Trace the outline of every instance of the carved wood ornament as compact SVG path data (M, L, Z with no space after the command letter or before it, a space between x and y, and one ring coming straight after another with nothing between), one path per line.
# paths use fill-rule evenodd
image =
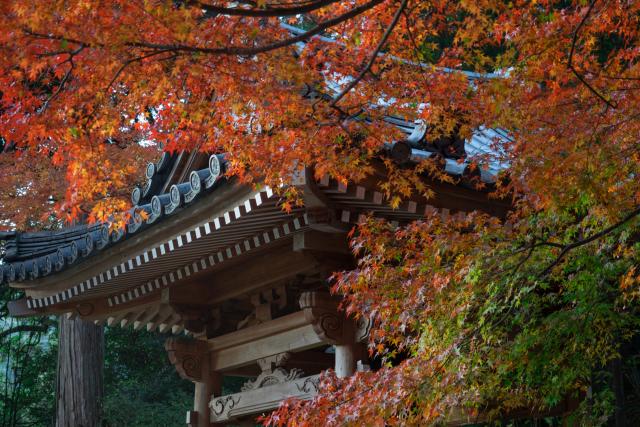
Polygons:
M299 302L301 309L305 312L305 317L312 326L316 334L324 341L329 344L336 345L348 342L353 342L354 325L352 321L344 317L344 315L338 311L338 301L325 292L303 292L300 297Z
M254 380L248 380L242 387L241 391L246 391L277 384L280 384L300 378L305 374L302 370L295 368L288 371L283 367L292 355L287 352L274 355L256 360L261 369L260 375Z
M170 361L174 366L181 377L194 382L204 382L208 373L208 359L209 355L207 346L205 342L198 340L192 341L176 338L170 338L165 341L165 347Z
M329 344L335 345L346 344L356 342L366 342L371 325L369 318L361 317L355 321L345 317L344 313L338 310L338 300L325 292L305 292L301 294L299 301L300 308L304 311L306 320L311 323L316 334L324 341Z

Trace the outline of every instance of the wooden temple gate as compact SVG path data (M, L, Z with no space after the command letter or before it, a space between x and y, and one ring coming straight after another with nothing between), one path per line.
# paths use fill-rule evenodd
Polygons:
M257 415L272 410L286 397L311 398L317 390L319 373L332 367L341 378L351 375L358 369L369 369L365 348L369 322L348 320L338 309L338 299L329 295L327 279L336 271L353 268L355 262L349 249L347 234L361 215L370 214L402 223L421 218L427 212L436 210L442 215L457 215L477 209L502 217L509 207L503 202L489 199L486 192L469 185L472 178L490 184L492 177L483 171L471 174L462 162L423 149L415 142L424 139L424 130L398 119L396 125L405 126L408 139L389 151L394 158L407 164L438 155L439 163L456 179L456 184L427 182L435 192L433 199L408 198L395 210L386 205L378 183L384 179L383 163L378 164L378 173L363 182L346 184L327 178L316 180L309 168L291 177L289 185L295 186L303 195L305 206L283 212L279 194L266 187L255 188L224 177L224 156L195 153L164 154L159 162L148 165L145 185L133 190L133 216L125 231L110 234L104 224L84 225L52 232L2 234L6 249L5 264L0 265L0 281L25 290L26 297L9 304L13 316L61 315L76 316L99 323L176 334L166 341L167 354L181 376L195 382L194 407L187 415L187 424L198 427L251 420ZM239 393L221 395L222 377L229 375L248 378ZM487 145L501 133L493 131L485 139Z

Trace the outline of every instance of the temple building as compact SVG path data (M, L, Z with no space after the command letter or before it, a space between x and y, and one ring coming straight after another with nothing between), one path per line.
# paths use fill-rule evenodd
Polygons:
M479 210L504 218L509 204L488 196L500 165L471 170L465 156L487 153L495 141L509 138L502 129L477 129L472 138L440 144L427 143L425 126L389 116L386 120L406 133L406 139L389 145L375 165L377 172L362 182L342 183L328 177L316 179L311 168L297 174L286 185L298 187L305 206L283 211L279 192L265 186L249 186L225 175L225 156L193 152L164 153L158 162L147 165L145 185L132 189L133 215L125 230L111 234L104 224L85 224L50 232L2 233L0 239L5 241L4 264L0 265L0 282L25 291L25 298L10 303L12 316L68 315L112 326L141 328L169 335L165 345L168 356L181 376L195 383L194 407L187 415L187 424L196 427L247 422L273 409L286 397L312 398L317 390L319 373L331 367L342 378L370 368L366 350L368 322L348 319L338 309L339 300L329 294L327 279L335 272L356 266L346 236L362 215L370 214L403 224L436 210L444 216ZM379 183L384 180L384 155L407 166L432 157L453 177L454 184L423 178L436 194L429 200L415 195L394 209L387 205ZM247 379L240 392L221 396L221 383L223 376L239 376ZM479 190L478 181L487 184Z

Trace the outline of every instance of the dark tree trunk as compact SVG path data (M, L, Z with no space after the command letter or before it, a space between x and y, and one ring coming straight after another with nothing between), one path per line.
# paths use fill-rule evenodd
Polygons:
M61 315L59 330L59 347L57 372L56 415L56 427L96 427L101 425L101 404L103 393L104 332L102 326L97 326L90 322L79 319L70 320Z

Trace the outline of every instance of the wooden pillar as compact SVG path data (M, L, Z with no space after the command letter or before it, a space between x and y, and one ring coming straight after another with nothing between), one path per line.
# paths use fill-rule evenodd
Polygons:
M209 402L212 396L221 394L221 374L210 371L210 354L206 344L203 340L188 341L171 338L165 341L165 346L170 360L180 375L182 377L194 382L194 410L187 413L187 423L189 427L210 427L210 417Z
M315 333L325 342L335 346L335 363L334 368L338 377L343 378L353 375L356 371L356 360L362 356L358 342L366 340L369 330L370 323L365 317L356 322L345 317L344 313L338 312L338 300L326 293L320 292L305 292L300 295L300 307L304 312L305 317L312 326Z
M357 324L351 319L346 318L343 313L338 312L338 301L327 293L317 292L306 292L300 295L299 304L307 319L313 327L316 334L325 342L335 346L335 360L334 368L337 376L341 378L353 375L356 370L356 361L360 355L358 342L367 338L369 322L363 319Z
M194 410L197 414L194 427L210 427L210 414L209 403L213 395L214 396L220 396L221 392L222 376L218 373L214 372L204 378L207 380L203 382L195 382L194 391Z
M348 377L354 374L356 365L355 354L355 343L347 343L343 344L335 345L335 368L336 375L340 378Z

